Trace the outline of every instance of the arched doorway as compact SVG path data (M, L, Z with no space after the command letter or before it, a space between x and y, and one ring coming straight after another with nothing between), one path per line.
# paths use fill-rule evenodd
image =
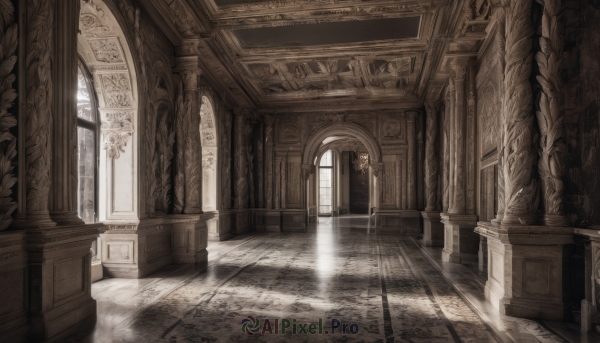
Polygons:
M309 222L315 222L318 214L320 176L317 172L323 154L341 141L345 144L353 144L360 145L368 155L368 172L369 198L368 211L370 215L372 210L377 207L380 184L378 176L382 166L380 147L375 137L363 127L355 123L340 122L332 124L328 123L321 126L308 139L304 149L302 159L304 176L307 183L305 188L305 204L309 217ZM333 163L334 177L334 188L342 180L340 167L336 167L339 163L342 155L333 153L333 159L338 161ZM340 193L334 192L332 215L339 213Z

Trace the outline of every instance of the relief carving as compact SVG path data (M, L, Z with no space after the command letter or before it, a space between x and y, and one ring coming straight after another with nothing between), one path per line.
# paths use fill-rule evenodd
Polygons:
M93 40L89 39L88 41L97 61L101 62L110 63L123 63L124 61L118 40L115 38L110 38L106 39L95 39Z
M300 141L300 132L299 128L294 124L296 123L283 123L281 124L280 125L280 141L282 142L291 143L295 143Z
M504 81L504 108L502 121L503 129L503 165L505 185L505 209L503 223L518 223L529 224L535 221L538 199L538 189L537 182L532 176L536 162L535 151L533 147L536 137L534 137L532 107L533 102L531 85L529 79L531 73L533 29L531 19L531 2L526 0L515 0L510 3L510 9L506 19L506 65Z
M221 107L221 124L222 131L220 132L221 142L221 151L222 157L221 172L222 192L221 196L223 209L227 209L231 208L231 195L232 191L231 184L231 158L232 160L231 151L231 146L232 116L230 111Z
M539 94L536 113L541 134L540 141L540 156L538 166L541 181L542 201L545 212L544 223L551 226L568 226L569 222L563 213L563 202L564 186L562 181L564 165L563 156L566 151L564 115L561 90L562 90L561 74L562 54L564 45L563 32L561 21L561 0L538 0L544 7L541 23L542 34L539 40L540 50L535 56L539 69L539 73L536 77L542 88Z
M101 123L101 130L103 134L104 144L104 149L108 151L108 157L116 159L120 158L120 153L125 151L123 148L127 143L130 137L133 135L134 129L132 121L133 114L129 112L121 112L117 113L107 113L107 119Z
M174 78L177 80L175 107L175 113L176 151L175 162L174 185L174 201L173 212L177 214L182 214L185 200L184 188L185 190L184 150L187 134L186 136L185 115L186 111L185 107L183 82L177 74Z
M12 188L18 180L14 174L16 152L16 139L10 132L11 128L17 125L17 120L12 114L8 112L17 96L16 92L12 85L16 78L12 72L17 60L16 52L18 44L18 37L17 26L14 22L14 8L10 0L0 0L0 7L4 10L0 14L0 67L0 108L0 180L3 180L0 184L0 231L5 230L12 222L12 214L17 207L17 204L12 195Z
M81 14L80 19L79 27L83 34L87 36L96 37L108 35L113 34L110 29L102 24L102 23L95 15L87 13L83 13L85 14Z
M26 121L25 156L27 168L26 176L27 206L27 212L48 210L48 199L50 187L50 162L51 156L50 135L52 128L52 82L51 57L53 49L52 34L54 0L27 0L27 48L25 65L26 69Z
M158 162L158 167L155 172L156 178L156 191L155 198L156 204L155 209L168 213L170 210L172 199L172 172L173 148L175 141L175 133L169 120L174 116L170 111L163 111L157 120L157 129L156 146Z
M131 107L132 105L131 86L127 74L121 73L116 73L112 74L103 74L101 77L104 96L105 106L109 108L118 108Z

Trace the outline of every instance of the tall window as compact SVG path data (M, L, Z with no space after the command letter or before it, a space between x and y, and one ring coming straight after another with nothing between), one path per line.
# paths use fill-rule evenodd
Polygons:
M333 171L332 173L333 165L333 154L331 150L327 150L323 155L320 162L319 169L319 214L328 214L332 213L332 201Z
M78 214L85 223L93 223L97 221L97 168L98 116L98 108L92 84L92 78L84 65L80 61L78 71L77 115L78 162Z

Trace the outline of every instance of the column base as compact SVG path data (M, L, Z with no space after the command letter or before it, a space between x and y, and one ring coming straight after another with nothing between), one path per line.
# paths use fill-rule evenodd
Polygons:
M376 220L376 232L379 234L392 234L417 238L421 231L421 212L414 210L393 210L377 209L375 213Z
M14 231L9 231L0 232L0 256L2 256L0 263L0 306L2 309L0 312L0 336L7 342L21 342L26 341L26 327L28 322L26 305L28 296L27 291L27 252L25 249L25 230Z
M423 211L421 213L423 220L424 233L423 238L423 244L426 246L444 246L444 226L441 222L441 217L439 212L431 211Z
M441 216L444 227L444 248L442 254L442 258L443 262L460 263L466 259L475 259L478 252L479 244L479 236L473 231L476 226L477 215L458 214L442 213Z
M230 239L234 237L232 233L231 227L233 219L233 215L231 211L226 210L224 211L215 211L215 216L207 221L206 225L208 230L208 241L225 241Z
M479 222L476 229L477 233L486 237L488 246L488 263L489 271L485 289L486 298L503 314L518 317L562 321L564 317L565 305L563 301L563 284L565 277L563 266L563 246L573 243L573 228L564 227L560 228L543 226L523 225L497 225Z
M27 247L29 259L29 286L30 294L28 339L35 341L51 341L61 337L85 323L96 321L96 302L91 296L91 260L90 247L98 235L98 231L102 224L91 224L89 225L64 227L58 226L52 229L28 230L26 236Z

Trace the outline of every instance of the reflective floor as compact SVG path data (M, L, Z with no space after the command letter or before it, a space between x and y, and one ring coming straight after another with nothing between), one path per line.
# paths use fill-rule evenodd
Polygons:
M70 341L98 342L402 342L495 342L506 338L489 324L489 318L484 322L461 297L447 280L442 269L437 268L415 241L393 236L378 236L367 226L367 216L343 216L338 218L324 217L306 233L255 233L224 242L209 244L209 265L203 269L186 265L173 266L142 280L105 279L92 285L92 293L98 304L98 320L92 332L73 336ZM520 342L563 342L535 321L522 320L515 325Z

